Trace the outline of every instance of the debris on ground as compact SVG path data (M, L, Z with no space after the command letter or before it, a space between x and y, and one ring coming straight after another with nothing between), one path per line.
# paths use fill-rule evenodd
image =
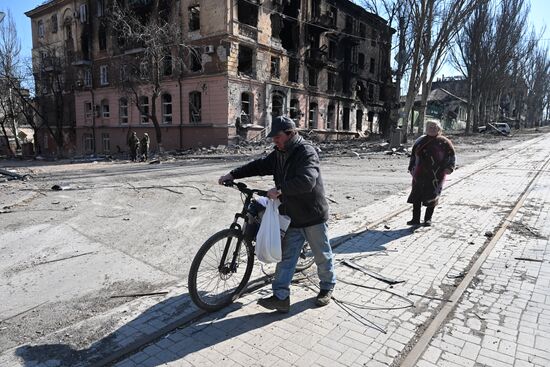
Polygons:
M25 174L26 175L21 175L15 172L3 169L0 169L0 175L6 176L8 181L11 180L17 180L26 181L30 176L31 175Z

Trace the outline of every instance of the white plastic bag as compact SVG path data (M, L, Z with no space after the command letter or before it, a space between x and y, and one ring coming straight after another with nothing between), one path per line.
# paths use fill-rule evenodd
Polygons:
M281 228L279 218L278 206L280 205L280 200L269 200L260 225L256 239L256 254L259 260L265 263L279 262L282 258L281 241Z

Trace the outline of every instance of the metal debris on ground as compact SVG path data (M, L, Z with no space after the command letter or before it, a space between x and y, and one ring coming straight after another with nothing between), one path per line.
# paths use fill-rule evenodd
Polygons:
M155 292L143 293L127 294L117 295L110 296L110 298L117 298L136 297L152 296L159 295L165 295L169 293L168 291L163 291L159 292Z
M445 302L452 302L452 300L448 299L447 299L436 297L429 296L412 292L408 292L408 295L419 296L417 297L425 298L427 299L440 301Z
M403 280L396 280L389 278L386 277L367 268L363 266L361 266L351 261L347 260L343 260L341 263L353 269L358 270L369 276L386 283L390 285L393 285L406 282Z
M543 260L541 259L536 259L521 257L515 257L514 259L522 261L539 262L541 262L542 264Z

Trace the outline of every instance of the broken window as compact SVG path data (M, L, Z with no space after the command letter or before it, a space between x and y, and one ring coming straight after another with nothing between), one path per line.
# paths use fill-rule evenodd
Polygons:
M350 34L353 33L353 20L352 16L348 15L346 15L345 22L345 28L344 30L345 32Z
M200 29L200 5L196 5L189 7L188 11L189 21L189 31L195 31Z
M238 11L238 21L245 24L250 25L257 28L258 18L258 6L255 0L238 0L237 13Z
M374 100L374 86L373 84L369 84L368 87L368 96L369 100Z
M298 83L299 81L299 63L298 59L292 58L290 58L289 61L289 77L288 77L290 82Z
M128 100L125 98L120 98L119 101L119 120L120 124L127 124L128 122Z
M345 75L343 76L342 77L342 84L343 92L346 93L351 93L351 86L350 79L349 75Z
M274 78L279 79L280 77L280 58L278 57L271 57L271 77Z
M363 130L362 125L363 116L363 112L361 109L357 109L356 114L356 131L361 131Z
M249 124L251 123L252 103L252 95L244 91L241 95L241 124L246 125L244 124Z
M335 107L333 104L329 104L327 110L327 129L332 129L334 128L335 114Z
M53 33L57 33L58 27L58 23L57 14L53 14L51 17L51 32Z
M196 124L201 122L201 92L195 91L189 93L189 108L190 122Z
M311 12L312 18L319 18L321 14L321 0L311 0Z
M371 58L370 61L370 73L375 73L375 69L376 63L374 58Z
M239 44L238 65L238 72L244 75L253 76L253 56L254 52L253 49Z
M189 69L193 72L197 72L202 70L202 59L201 50L198 48L191 48L189 56L190 60Z
M364 69L365 67L365 55L362 53L358 53L358 65L360 69Z
M273 117L280 116L284 114L284 97L278 93L274 93L272 97L272 115Z
M172 122L172 97L170 94L166 93L164 94L163 94L161 98L162 106L162 122L166 124L171 124Z
M368 112L367 116L369 124L369 130L370 132L374 132L374 112L370 111L372 112Z
M377 32L373 27L372 31L371 46L376 46L376 41L378 36Z
M149 98L146 96L141 96L140 95L139 100L140 123L145 124L149 121Z
M318 72L315 68L311 68L311 66L308 71L308 80L309 86L313 86L313 87L317 86L317 82Z
M328 56L329 60L334 61L336 60L337 46L337 45L336 41L332 40L329 40L328 47Z
M109 103L107 99L103 99L101 102L101 114L103 118L109 118L110 116L110 112Z
M337 17L338 11L336 7L332 6L331 5L329 14L330 14L331 25L335 27L337 24Z
M344 107L343 110L343 129L345 130L349 130L350 128L350 110L348 107Z
M97 15L98 17L102 17L105 13L105 1L103 0L97 0Z
M271 19L272 37L275 38L280 39L280 34L283 27L283 19L280 14L276 13L271 14Z
M296 126L299 126L300 114L299 104L299 100L297 99L291 99L290 104L290 111L289 109L290 118L295 121Z
M362 23L360 23L359 26L359 31L360 35L362 38L366 38L367 33L367 29L366 24Z
M334 73L328 72L327 75L327 91L329 92L333 92L335 89L335 79L336 77Z
M308 119L308 128L312 129L316 129L317 127L317 113L318 107L317 103L310 103Z

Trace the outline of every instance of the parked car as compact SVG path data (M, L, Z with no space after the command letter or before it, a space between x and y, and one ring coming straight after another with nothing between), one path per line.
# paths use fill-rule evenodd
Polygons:
M498 131L507 135L511 133L511 129L508 123L495 123L494 125Z

